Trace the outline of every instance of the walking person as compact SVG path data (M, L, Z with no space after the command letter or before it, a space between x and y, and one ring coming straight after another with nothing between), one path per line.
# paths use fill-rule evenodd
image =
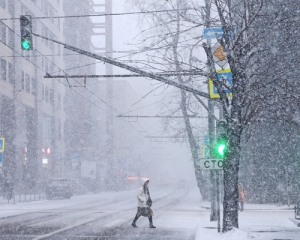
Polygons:
M149 221L149 228L156 228L153 224L152 215L153 217L153 212L151 208L152 204L152 200L151 200L148 186L149 184L149 180L147 180L140 189L140 190L137 196L138 200L138 206L136 215L132 223L132 225L135 229L137 227L136 222L140 216L148 217Z
M245 190L242 184L240 182L239 187L239 210L243 211L244 209L244 204L246 196Z

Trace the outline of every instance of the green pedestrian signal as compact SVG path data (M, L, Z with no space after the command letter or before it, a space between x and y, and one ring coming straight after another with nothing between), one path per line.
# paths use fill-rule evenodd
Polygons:
M21 15L20 18L20 22L21 40L21 48L24 50L31 50L32 48L32 22L31 15Z

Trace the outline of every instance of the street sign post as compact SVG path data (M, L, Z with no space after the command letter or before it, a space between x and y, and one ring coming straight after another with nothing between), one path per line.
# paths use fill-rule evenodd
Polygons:
M219 81L223 81L224 85L231 86L232 86L232 73L230 69L226 69L222 70L217 70L217 76ZM209 79L209 86L210 94L210 98L220 98L220 96L218 92L216 87L213 82L212 79ZM232 94L230 90L225 88L225 92L229 97L233 95Z
M5 148L5 138L0 138L0 152L4 152Z
M2 174L3 170L2 172L3 168L3 152L0 152L0 174Z
M222 27L217 27L213 28L204 28L204 30L203 35L205 39L214 39L218 37L222 37L224 33L223 34L223 30ZM236 30L234 26L233 29L234 32ZM229 37L232 37L232 34L229 34Z
M208 146L210 142L209 141L209 136L207 135L205 135L204 140L206 146Z
M200 159L199 164L200 170L222 170L223 168L223 159Z
M217 27L219 28L204 28L204 34L203 34L205 39L212 39L216 38L216 34L220 37L224 36L223 35L223 31L222 27Z
M227 60L226 54L222 45L218 42L212 47L212 50L214 62L222 68L224 68L224 66L228 63Z
M209 148L206 144L206 146L203 146L202 151L202 157L205 158L209 158L210 154Z

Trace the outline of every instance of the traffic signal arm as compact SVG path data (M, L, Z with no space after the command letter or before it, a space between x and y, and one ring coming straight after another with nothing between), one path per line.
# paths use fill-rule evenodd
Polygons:
M61 42L56 40L50 39L48 38L35 33L31 33L34 35L53 42L63 45L65 48L78 53L103 61L105 63L111 64L118 67L129 70L130 71L158 81L171 85L184 90L198 95L207 98L209 98L209 94L198 90L188 86L176 82L155 74L147 72L135 67L117 61L107 57L96 54L77 48Z

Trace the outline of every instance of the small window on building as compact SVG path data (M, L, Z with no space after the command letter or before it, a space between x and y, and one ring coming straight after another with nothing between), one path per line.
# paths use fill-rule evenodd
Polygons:
M48 13L48 8L49 4L47 0L44 0L44 7L43 11L45 16L48 17L49 16Z
M10 13L13 17L14 16L15 10L14 6L14 2L12 1L8 1L8 9L9 15Z
M54 90L52 89L50 89L50 102L53 103L54 101Z
M5 23L4 25L1 21L0 24L0 41L4 43L5 45L6 43L6 28Z
M32 95L37 96L37 82L35 78L32 78L31 81L31 91Z
M60 20L61 19L57 18L57 25L59 32L60 30Z
M62 95L58 94L58 107L60 110L61 106L61 96Z
M24 73L22 70L21 77L21 89L24 90L25 88L25 78Z
M48 43L50 49L52 49L50 50L54 49L54 43L51 41L49 41L49 45ZM51 33L49 33L49 38L54 39L54 35Z
M49 7L49 14L50 20L53 24L54 22L54 18L52 18L54 15L54 10L52 6L50 4Z
M48 67L49 63L48 65L48 60L45 56L45 63L44 61L45 65L45 72L48 73Z
M49 29L45 27L44 30L44 35L47 39L49 37L48 30ZM46 46L48 46L48 42L50 42L46 40L45 42L44 42Z
M60 141L61 139L61 130L62 132L61 125L61 121L62 120L58 119L58 136Z
M6 7L6 0L0 0L0 5L4 10Z
M15 34L11 29L8 29L8 45L12 50L14 48Z
M30 76L27 74L25 74L25 81L26 89L25 87L26 92L30 93Z
M1 80L7 81L6 80L7 73L6 60L2 59L1 59Z
M54 70L54 63L52 62L49 63L50 67L49 65L50 71L51 72L55 71Z
M42 88L42 100L45 100L45 85L43 83Z
M13 64L12 65L9 61L8 64L8 76L9 84L10 82L13 86L15 83L14 69Z
M49 89L46 85L45 87L45 101L48 102L49 102Z

